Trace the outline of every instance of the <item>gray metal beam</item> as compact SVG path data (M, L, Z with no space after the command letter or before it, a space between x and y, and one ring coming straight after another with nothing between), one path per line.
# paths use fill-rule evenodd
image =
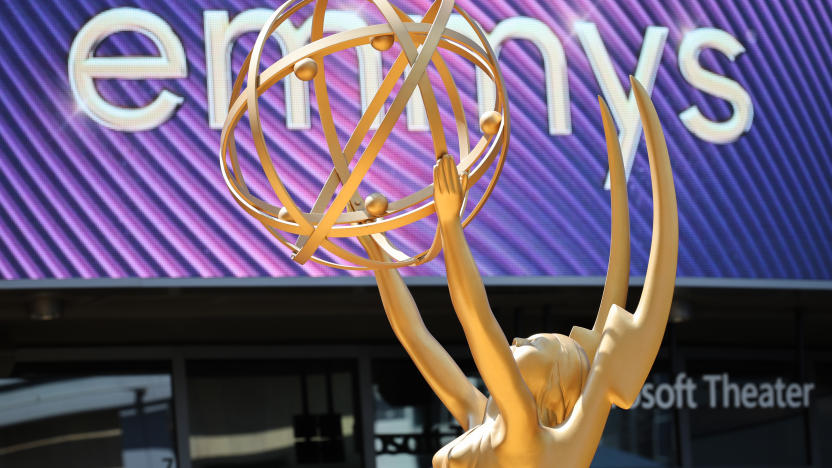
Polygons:
M277 278L181 278L61 279L23 280L0 280L0 290L116 289L121 288L253 288L276 287L351 287L374 286L376 281L371 277L281 277ZM818 290L832 290L832 280L765 279L681 277L677 279L676 287L701 288L712 288ZM563 287L576 286L599 287L604 284L604 276L492 276L483 278L485 285L494 287L509 286L544 286ZM407 284L411 286L443 286L447 284L446 278L438 276L406 277ZM644 277L631 277L630 285L638 287L643 285Z

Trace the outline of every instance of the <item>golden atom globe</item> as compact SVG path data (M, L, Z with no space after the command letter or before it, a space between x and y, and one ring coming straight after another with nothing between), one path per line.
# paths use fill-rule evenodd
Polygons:
M435 258L442 248L437 227L429 248L416 252L403 252L386 234L434 215L433 186L427 185L393 201L380 193L360 193L361 184L404 111L409 98L418 91L422 97L431 134L432 148L425 148L424 157L436 160L449 153L435 90L428 75L429 66L438 74L451 107L459 154L451 154L465 183L466 201L463 205L463 225L467 225L480 211L493 190L504 164L509 138L509 119L507 99L496 56L480 26L452 0L436 0L417 22L388 0L367 0L385 20L379 23L325 35L326 0L290 0L275 11L260 32L234 84L229 111L221 136L221 165L225 182L237 202L292 252L292 258L300 264L312 261L337 268L355 270L380 269L422 264ZM267 146L260 114L260 97L274 85L292 76L311 84L314 90L320 121L333 167L315 202L303 200L312 209L302 210L283 182ZM367 105L346 145L342 146L337 133L327 86L324 58L332 54L360 46L369 46L377 51L397 55L377 91ZM470 62L492 82L496 91L493 107L478 117L479 135L470 135L467 118L455 79L439 51L447 51ZM263 70L261 62L266 42L284 22L306 6L313 8L309 43L287 52ZM246 114L257 157L270 187L282 207L254 195L242 173L235 132ZM383 260L369 258L334 242L345 237L375 242L386 255ZM487 184L475 200L467 200L472 186L480 180ZM463 33L448 26L452 18L467 26ZM372 135L371 127L379 114L384 116ZM303 164L302 155L293 155L299 164ZM489 178L484 177L490 168L494 169ZM371 135L361 152L362 142Z

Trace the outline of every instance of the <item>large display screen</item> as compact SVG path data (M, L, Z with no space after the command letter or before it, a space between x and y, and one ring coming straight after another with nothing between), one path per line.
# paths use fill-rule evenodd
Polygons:
M458 1L485 30L498 53L511 105L512 131L508 159L496 190L466 233L482 273L488 277L600 278L605 274L609 246L610 212L606 155L597 96L604 95L615 117L627 168L632 238L632 275L643 275L649 254L652 217L649 168L638 115L627 77L634 74L651 92L666 134L675 178L680 224L679 276L683 279L832 280L832 136L832 6L831 2L618 0L604 1ZM224 183L219 165L219 141L234 78L262 26L279 2L248 1L4 0L0 7L0 29L6 45L0 49L2 119L0 129L0 277L9 280L148 278L251 278L361 275L312 264L298 265L268 231L235 203ZM310 205L330 171L312 87L293 78L262 96L262 111L269 147L295 198ZM393 198L430 184L433 153L422 106L414 99L386 144L369 184ZM342 145L396 54L363 47L327 58L327 76ZM488 106L492 91L467 62L449 58L474 133L479 112ZM326 21L329 32L383 22L372 1L331 1ZM265 66L308 40L311 8L304 8L272 40L263 59ZM243 123L239 144L254 187L267 187ZM433 227L428 223L396 234L398 242L416 247L430 242ZM444 265L439 261L403 270L406 275L442 276ZM398 3L417 19L431 4L425 0ZM440 80L432 77L443 114L451 108Z

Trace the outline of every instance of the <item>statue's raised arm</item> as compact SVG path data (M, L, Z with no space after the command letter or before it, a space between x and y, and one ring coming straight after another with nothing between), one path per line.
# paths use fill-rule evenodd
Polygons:
M539 428L537 405L533 395L526 384L503 332L492 312L481 277L464 236L460 220L460 209L464 196L463 187L467 185L465 173L460 179L453 157L446 155L439 159L434 169L434 197L443 246L450 296L476 365L485 384L499 409L502 438L509 449L522 449Z
M397 270L393 269L375 271L375 276L384 309L389 322L396 336L422 375L435 393L465 431L481 422L485 411L486 397L469 382L454 360L428 330L423 321L416 304L404 281ZM359 238L371 259L385 261L385 254L371 237Z

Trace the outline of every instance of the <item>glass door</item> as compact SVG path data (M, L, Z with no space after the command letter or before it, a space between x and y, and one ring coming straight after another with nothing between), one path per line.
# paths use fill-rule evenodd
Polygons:
M187 374L191 463L193 468L253 468L283 466L319 468L354 467L362 464L359 422L357 416L356 368L354 360L315 360L293 361L288 360L224 361L187 361Z

